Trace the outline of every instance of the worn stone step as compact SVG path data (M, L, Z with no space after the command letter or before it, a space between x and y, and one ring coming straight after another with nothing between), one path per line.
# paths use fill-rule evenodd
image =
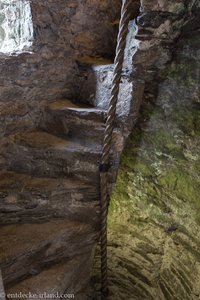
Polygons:
M78 222L72 222L65 220L55 220L41 224L20 224L1 226L0 231L1 240L0 247L0 266L2 273L3 280L6 290L18 282L22 280L37 274L50 267L56 263L67 262L77 258L77 269L79 256L90 255L92 254L97 237L97 233L92 226Z
M98 161L100 157L101 150L101 146L98 144L83 145L77 141L66 140L55 136L43 131L32 131L30 132L25 132L16 134L2 139L0 146L2 159L2 166L8 170L13 171L32 174L36 176L47 177L71 176L75 178L84 179L95 181L98 181Z
M92 224L97 223L97 215L96 213L98 208L99 194L99 187L93 184L89 184L86 182L75 179L65 179L61 178L57 179L49 178L39 178L27 175L28 174L20 174L12 172L0 172L0 224L17 223L36 222L47 221L51 218L63 217L73 220L80 220ZM90 218L87 217L89 213Z
M79 66L80 70L80 75L79 79L77 83L77 99L83 102L87 102L99 108L106 109L108 108L110 97L110 92L113 74L113 70L114 66L112 61L110 60L98 57L80 57L82 58L77 58L77 62Z
M56 100L47 106L42 116L39 127L58 136L69 136L78 139L83 142L87 139L87 142L94 141L101 143L103 138L105 128L105 124L107 112L101 109L95 108L89 105L79 104L67 99L65 100Z
M84 253L83 255L77 256L68 262L63 262L55 265L43 271L37 275L33 276L22 281L10 288L6 289L6 295L13 295L11 299L19 299L18 295L27 295L26 299L33 299L38 300L42 298L42 294L44 299L59 299L63 296L64 300L65 299L85 300L88 299L87 294L91 293L89 288L90 284L90 277L91 253Z
M110 100L112 84L113 76L114 64L110 61L106 59L97 57L84 57L76 59L80 69L80 76L78 81L77 79L77 85L76 89L77 91L76 99L82 102L87 102L100 109L108 110ZM127 54L125 54L125 60L123 65L121 81L120 82L120 89L118 101L117 106L117 118L126 118L130 113L133 96L137 99L137 95L139 92L139 97L142 90L143 92L144 85L141 80L140 85L138 90L133 86L132 82L135 71L132 68L132 62L127 60ZM132 33L132 27L136 25L132 25L131 29L129 39L132 39L128 42L131 43L135 41L134 35ZM133 48L134 49L130 48L132 52L136 50L138 45L133 44ZM138 103L135 104L137 107ZM124 120L121 122L124 123Z

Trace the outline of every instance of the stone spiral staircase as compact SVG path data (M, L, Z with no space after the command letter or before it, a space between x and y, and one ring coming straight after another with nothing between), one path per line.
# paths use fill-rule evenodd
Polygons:
M69 100L56 100L49 103L42 112L42 116L34 130L27 128L21 132L16 129L0 139L0 221L1 225L0 230L1 241L0 246L0 266L6 293L40 294L45 293L68 293L75 294L74 299L87 300L91 292L88 288L90 279L90 272L91 262L93 258L95 245L98 239L99 221L99 186L98 163L101 152L101 146L104 132L106 115L106 105L100 103L96 96L94 105L85 103L79 104ZM85 77L82 83L83 89L88 92L89 86L95 84L90 80L94 77L97 82L102 82L101 90L105 90L109 94L110 85L103 79L112 69L112 65L102 59L96 59L86 58L80 62L84 67ZM46 295L45 299L53 299L50 296ZM17 299L16 295L12 295L12 299ZM90 101L93 97L88 94ZM26 299L31 299L29 294Z

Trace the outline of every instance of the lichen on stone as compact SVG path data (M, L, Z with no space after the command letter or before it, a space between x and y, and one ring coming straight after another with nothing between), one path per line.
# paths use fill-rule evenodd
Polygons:
M187 47L182 49L178 60L174 60L161 74L162 80L159 84L158 94L154 104L151 99L145 101L142 107L138 124L132 132L121 160L121 165L116 186L111 199L109 218L109 255L110 265L109 270L111 294L110 299L114 299L114 295L118 295L120 299L132 299L130 294L134 295L134 299L199 299L200 293L199 285L200 275L200 258L198 250L200 245L200 198L199 194L200 186L200 140L199 71L199 50L200 40L190 37ZM193 56L195 52L197 58L194 64Z

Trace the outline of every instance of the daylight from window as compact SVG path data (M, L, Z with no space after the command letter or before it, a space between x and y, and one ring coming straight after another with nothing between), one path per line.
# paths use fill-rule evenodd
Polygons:
M0 52L7 53L27 51L32 44L33 32L33 28L31 12L30 2L26 0L0 0Z

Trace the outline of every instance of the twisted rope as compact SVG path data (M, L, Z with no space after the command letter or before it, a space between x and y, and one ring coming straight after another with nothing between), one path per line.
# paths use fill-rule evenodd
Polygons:
M111 95L108 113L104 138L100 169L100 178L101 200L101 291L102 299L106 298L108 294L108 286L107 263L107 220L109 200L108 191L108 178L109 164L110 154L112 142L112 136L114 128L114 124L116 115L116 110L119 93L119 90L123 65L125 48L126 44L126 39L128 31L128 25L131 18L131 11L133 0L123 0L123 3L121 11L121 17L119 27L119 31L117 44L116 55L114 63L114 71L112 84Z

